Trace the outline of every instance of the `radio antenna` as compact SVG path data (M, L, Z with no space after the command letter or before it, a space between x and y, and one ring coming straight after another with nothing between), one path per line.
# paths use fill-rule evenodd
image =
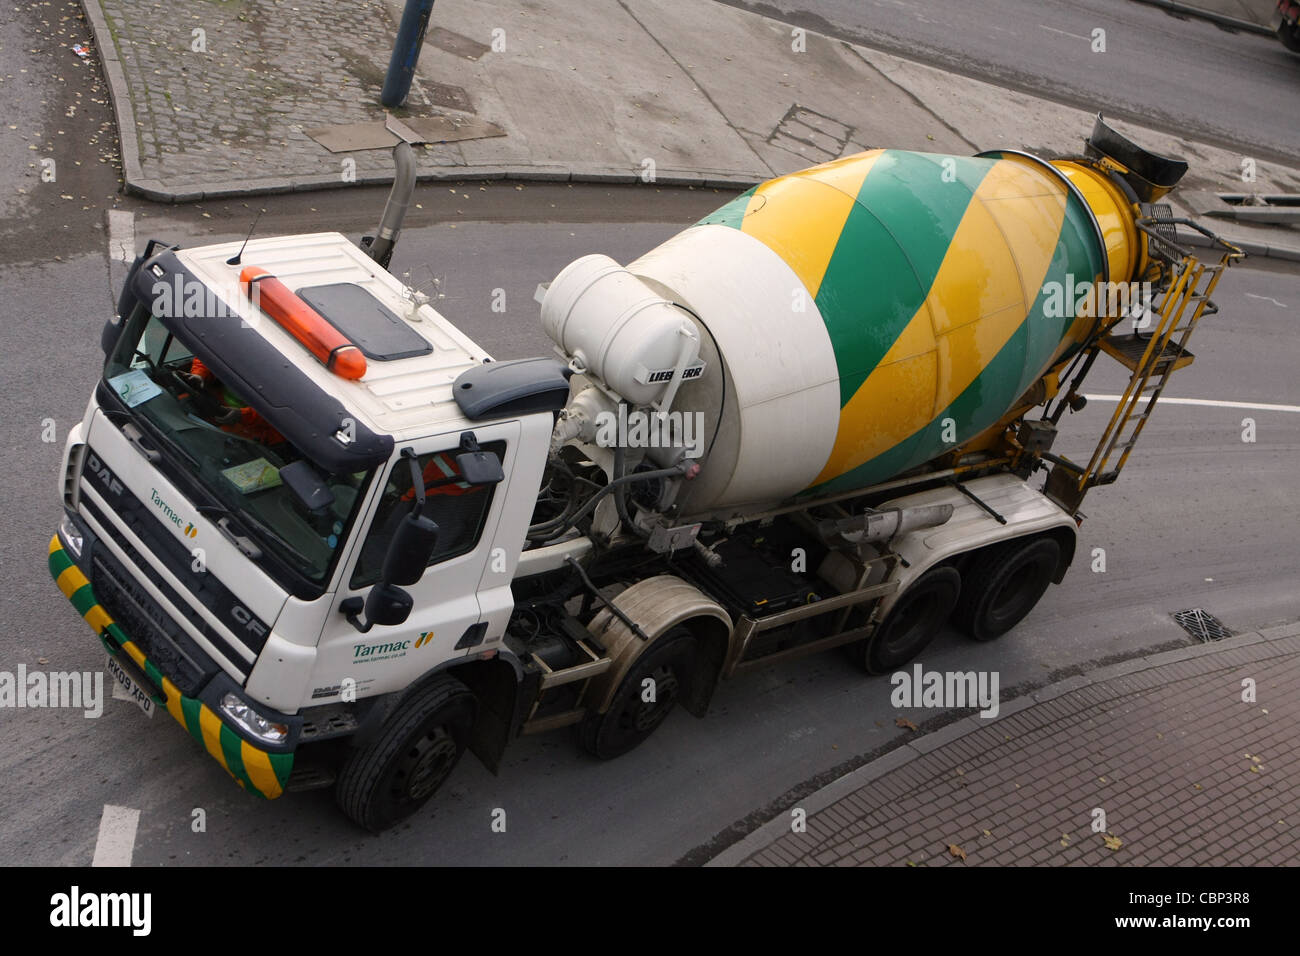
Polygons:
M233 257L225 262L228 265L235 266L240 265L244 250L256 227L261 215L265 211L263 207L258 212L250 229L238 253Z

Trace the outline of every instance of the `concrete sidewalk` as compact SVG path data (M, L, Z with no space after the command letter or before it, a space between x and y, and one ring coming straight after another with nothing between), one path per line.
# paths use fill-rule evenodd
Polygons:
M431 145L417 149L422 179L500 178L743 186L865 148L885 146L962 154L998 147L1074 155L1093 124L1090 113L809 32L710 0L587 0L579 14L563 0L539 0L524 7L511 0L439 0L404 117L440 116L493 123L506 135ZM274 0L219 4L189 0L84 0L112 93L129 191L160 201L184 201L390 181L392 159L384 148L333 154L307 134L319 128L384 120L378 97L402 0L369 0L313 6L311 17ZM1155 151L1186 155L1192 165L1184 190L1240 192L1241 154L1126 125L1124 131ZM1230 225L1225 233L1254 243L1247 251L1300 254L1300 229ZM1300 192L1300 170L1259 161L1253 190L1263 193Z
M1130 661L1064 681L1003 705L996 719L971 716L914 739L814 793L714 858L708 865L786 866L945 865L1295 865L1300 857L1300 622ZM806 813L806 832L794 832L795 808ZM899 715L920 722L924 712L903 710ZM1246 701L1246 679L1254 681L1254 700Z

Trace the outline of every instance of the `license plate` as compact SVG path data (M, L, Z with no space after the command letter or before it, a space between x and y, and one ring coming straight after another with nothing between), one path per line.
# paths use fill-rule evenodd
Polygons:
M152 695L145 690L123 667L114 657L107 657L107 669L125 693L125 698L135 703L148 717L152 718L157 707Z

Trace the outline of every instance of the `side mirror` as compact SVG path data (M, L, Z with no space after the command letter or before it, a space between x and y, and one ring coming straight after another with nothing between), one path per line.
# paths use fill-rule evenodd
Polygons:
M500 460L494 453L481 451L457 454L456 460L458 471L465 482L473 486L497 484L505 478Z
M116 313L107 320L101 333L101 349L107 359L115 350L128 318L132 313L139 301L134 288L136 277L146 256L138 255L134 260L122 285L116 306Z
M413 606L413 598L409 593L401 588L382 580L372 588L365 601L365 613L367 621L367 629L376 624L384 626L394 626L404 623L411 613Z
M482 450L478 444L473 432L466 432L461 435L460 447L462 452L456 456L457 467L463 480L472 486L493 485L505 479L501 461L496 454Z
M407 586L416 584L423 575L437 545L438 525L426 516L414 513L409 513L404 516L391 541L382 567L381 582Z
M359 597L350 597L341 603L339 609L359 632L366 633L375 625L392 626L405 622L413 608L413 597L398 585L412 586L422 577L437 544L438 527L430 518L414 513L407 513L395 532L385 556L380 581L374 585L364 601ZM364 606L365 622L358 617Z

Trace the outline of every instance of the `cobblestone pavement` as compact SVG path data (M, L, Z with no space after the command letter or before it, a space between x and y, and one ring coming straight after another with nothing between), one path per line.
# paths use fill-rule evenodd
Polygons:
M802 801L807 832L793 833L794 813L787 812L715 859L712 865L784 866L1113 865L1275 865L1300 863L1300 627L1293 625L1129 662L1069 680L1004 706L998 719L967 718L891 752ZM1244 700L1252 680L1255 701Z
M172 0L88 0L87 9L93 19L98 6L117 49L100 51L106 59L115 58L127 85L134 129L122 131L136 139L139 169L135 179L178 193L220 191L213 179L216 170L237 190L251 180L324 177L342 183L342 156L329 153L303 131L323 126L383 120L378 94L394 29L382 0L293 5L275 0L176 2ZM391 159L385 151L372 150L347 154L355 160L358 180L370 173L391 176Z

